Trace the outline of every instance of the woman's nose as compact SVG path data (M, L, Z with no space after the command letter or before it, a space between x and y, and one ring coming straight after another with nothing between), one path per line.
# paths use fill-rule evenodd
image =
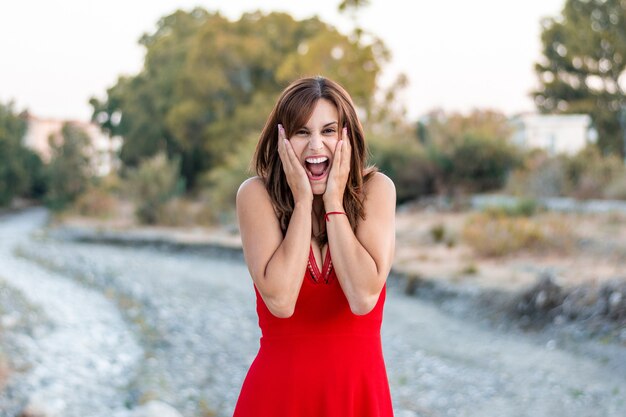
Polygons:
M313 133L310 138L309 145L309 149L313 150L317 150L322 149L323 145L321 136Z

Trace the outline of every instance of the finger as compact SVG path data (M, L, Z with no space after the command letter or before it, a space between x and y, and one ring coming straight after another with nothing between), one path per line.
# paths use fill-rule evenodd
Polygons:
M342 150L342 155L343 157L342 162L342 166L344 163L348 166L349 166L351 154L350 151L351 147L347 129L345 126L344 131L344 138L343 143L344 141L344 147Z
M283 126L280 124L278 124L278 145L279 155L285 169L291 169L291 162L288 155L287 142L286 137Z
M333 162L332 164L330 173L332 174L333 173L340 168L341 162L342 148L343 144L341 143L344 142L340 139L337 143L335 149L335 151L333 157Z
M290 141L286 140L285 140L284 144L286 151L286 155L289 161L290 166L294 169L298 170L301 168L304 170L301 163L296 155L292 145Z

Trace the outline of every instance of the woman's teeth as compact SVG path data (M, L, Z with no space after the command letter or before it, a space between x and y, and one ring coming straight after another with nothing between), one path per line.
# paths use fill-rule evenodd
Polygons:
M315 164L327 161L329 159L326 157L319 157L317 158L308 158L307 157L306 162L310 163Z
M329 165L328 157L318 157L316 158L306 158L305 161L306 161L305 166L309 175L313 179L317 179L323 177Z

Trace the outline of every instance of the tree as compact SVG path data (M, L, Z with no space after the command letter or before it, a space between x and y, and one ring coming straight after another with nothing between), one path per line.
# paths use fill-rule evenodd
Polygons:
M509 172L519 164L520 160L517 150L509 143L510 127L504 114L489 110L475 110L467 115L457 113L447 114L437 109L421 121L418 140L425 143L429 157L438 170L439 188L451 195L457 192L483 192L503 187Z
M111 134L125 137L120 157L127 168L137 166L141 160L163 151L171 158L181 155L181 171L188 189L192 189L200 175L219 165L229 153L236 151L240 143L252 133L258 134L280 91L291 81L301 76L321 74L339 81L350 91L356 104L367 112L371 107L380 66L388 55L381 42L367 44L339 33L336 29L316 18L299 21L284 13L246 13L237 21L230 21L219 14L197 8L189 12L178 11L161 19L155 33L143 35L140 42L147 50L143 70L135 76L121 78L109 89L105 100L92 99L93 119Z
M45 188L42 172L43 164L39 156L22 144L22 140L26 132L27 126L26 120L15 112L13 102L6 104L0 103L0 206L8 205L17 196L33 198L39 197Z
M620 112L626 112L625 88L626 84L626 0L567 0L560 17L545 19L542 24L543 59L534 66L542 87L533 93L535 102L540 111L554 113L590 113L599 135L598 145L604 153L624 153L623 143L626 125L620 126ZM622 113L622 117L626 117L626 113Z
M149 224L153 224L157 222L159 212L170 199L180 194L184 189L184 181L180 175L180 158L176 156L173 160L169 160L164 152L161 152L152 157L142 160L140 164L137 168L130 171L130 180L128 184L128 192L136 202L137 206L135 213L141 223Z
M46 167L46 172L49 183L47 192L44 201L52 210L59 210L64 208L78 197L86 188L90 179L93 175L88 154L88 148L91 142L88 135L80 128L70 123L65 123L62 128L60 138L53 135L49 136L49 143L52 153L51 161Z

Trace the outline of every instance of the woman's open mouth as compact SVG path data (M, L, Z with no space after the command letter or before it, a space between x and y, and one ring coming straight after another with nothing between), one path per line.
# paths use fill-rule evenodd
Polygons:
M328 158L324 156L325 157L306 158L305 163L305 169L310 180L315 181L319 181L323 179L327 176L330 166L330 162Z

